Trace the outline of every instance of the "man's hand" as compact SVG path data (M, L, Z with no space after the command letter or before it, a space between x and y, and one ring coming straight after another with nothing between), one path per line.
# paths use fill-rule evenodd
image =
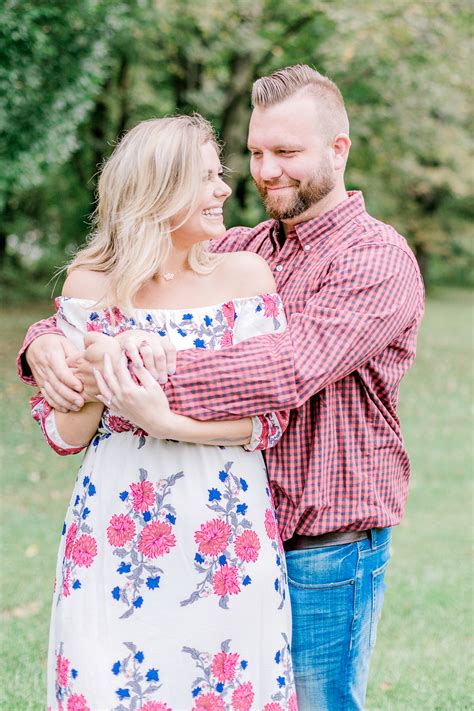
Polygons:
M72 369L68 366L67 359L76 356L79 352L75 347L66 337L55 334L45 334L34 340L26 350L25 357L34 378L44 397L51 406L61 412L72 410L77 411L84 405L84 399L81 394L83 389L82 383L74 374Z
M150 331L136 329L127 331L115 336L115 340L119 342L122 349L126 353L134 368L141 368L142 364L157 381L161 384L167 383L168 375L173 375L176 370L176 348L166 336L160 336Z
M98 332L90 332L85 335L84 340L85 350L72 358L68 358L68 364L74 368L74 374L81 380L84 389L83 393L85 401L97 401L96 397L99 391L93 369L102 370L104 354L108 353L114 365L117 362L122 352L118 341L114 338Z

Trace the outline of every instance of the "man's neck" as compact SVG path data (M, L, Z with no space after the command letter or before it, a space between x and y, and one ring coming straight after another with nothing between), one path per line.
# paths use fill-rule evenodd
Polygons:
M285 235L287 235L296 225L304 223L321 216L332 210L347 199L348 195L344 184L335 188L324 198L313 205L306 211L294 219L287 221L282 221L282 223Z

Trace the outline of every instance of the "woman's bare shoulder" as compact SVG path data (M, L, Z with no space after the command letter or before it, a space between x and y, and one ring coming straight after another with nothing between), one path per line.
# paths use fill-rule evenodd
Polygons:
M264 258L255 253L246 251L238 251L240 252L227 253L221 265L222 275L227 280L232 283L235 288L238 292L234 295L243 297L266 293L271 293L276 291L275 281L270 267Z
M104 295L106 287L106 273L82 269L75 269L68 274L62 289L62 295L67 297L89 299L101 299Z

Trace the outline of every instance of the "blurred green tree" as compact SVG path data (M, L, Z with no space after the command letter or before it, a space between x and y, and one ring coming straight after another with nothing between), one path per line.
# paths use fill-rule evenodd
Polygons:
M390 222L410 238L425 273L437 277L436 270L466 277L472 260L469 162L465 159L471 148L469 117L469 27L471 12L467 0L431 3L360 0L356 4L341 0L235 0L227 5L217 0L207 0L205 7L190 4L185 0L140 0L119 4L101 0L63 4L8 0L0 13L1 31L5 36L6 71L0 74L0 91L4 84L8 98L2 106L7 147L11 144L1 191L12 255L38 253L33 269L44 273L85 237L97 166L123 130L148 117L197 110L213 121L225 145L225 157L234 194L227 216L227 224L253 224L265 217L248 173L246 140L251 84L257 77L294 62L308 63L335 79L344 93L352 123L353 146L348 169L349 187L363 188L371 212ZM21 21L14 14L21 8Z

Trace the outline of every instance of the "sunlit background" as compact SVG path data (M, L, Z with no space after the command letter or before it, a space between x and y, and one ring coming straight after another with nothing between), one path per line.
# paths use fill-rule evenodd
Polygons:
M5 0L0 8L0 130L2 135L0 177L0 295L3 300L0 362L3 378L2 443L2 665L0 675L0 708L16 710L44 708L47 632L55 555L63 518L80 458L60 459L49 451L30 420L27 399L32 392L15 377L14 358L28 324L51 311L52 274L87 236L98 167L123 131L145 118L199 110L218 129L234 195L226 209L226 225L254 224L265 217L248 173L246 138L251 84L258 77L289 64L308 63L337 82L345 98L351 122L352 149L347 172L347 187L363 190L369 211L407 236L421 266L428 290L427 311L420 336L418 361L402 386L400 413L414 469L406 521L395 533L386 599L372 671L367 710L469 709L472 699L472 580L470 564L472 482L472 341L474 240L472 226L472 56L471 52L472 4L466 1L308 0L207 0L203 3L175 0L123 2L116 0Z

